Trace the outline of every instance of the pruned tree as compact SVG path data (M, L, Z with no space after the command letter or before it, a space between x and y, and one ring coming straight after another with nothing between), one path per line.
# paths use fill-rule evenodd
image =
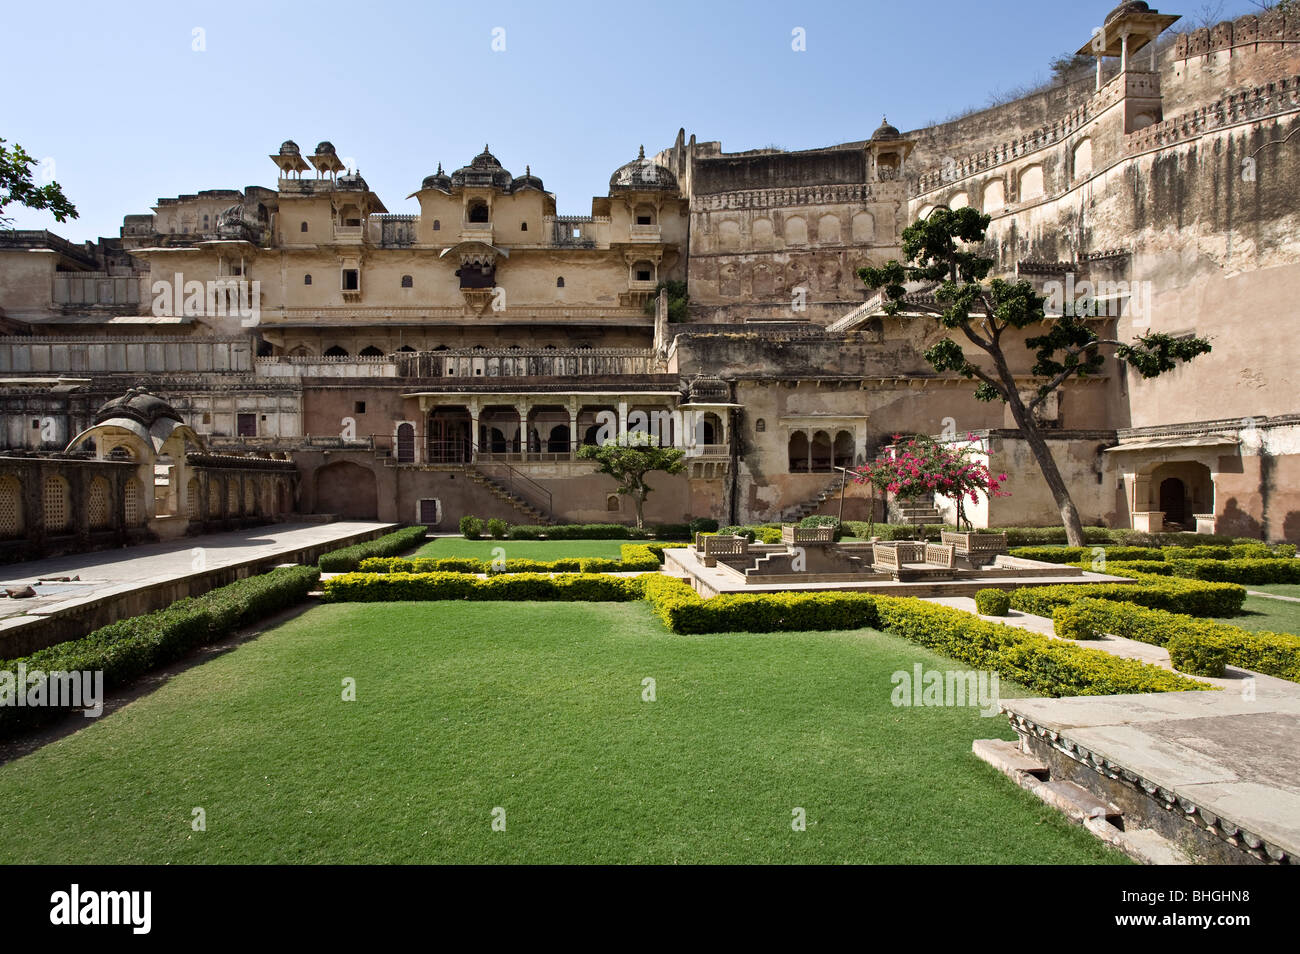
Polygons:
M996 278L986 281L996 262L980 253L991 217L969 207L955 210L939 208L903 231L901 247L907 266L893 259L880 268L859 268L858 275L870 288L883 290L883 312L897 315L911 281L931 285L936 306L917 304L917 309L935 320L941 328L956 333L988 357L991 367L973 363L956 338L948 334L925 351L926 361L938 372L953 372L978 382L973 393L978 400L1006 402L1053 496L1071 545L1083 545L1083 531L1078 511L1049 448L1036 413L1050 396L1070 380L1098 374L1106 363L1101 349L1114 347L1114 354L1146 378L1154 378L1212 349L1206 339L1149 332L1129 342L1101 338L1092 325L1093 302L1048 315L1045 299L1026 281L1011 282ZM1007 349L1023 346L1035 354L1031 372L1036 381L1031 397L1022 396ZM1042 329L1019 344L1011 333L1021 329Z
M79 217L75 206L68 200L57 181L37 187L32 178L31 167L36 160L17 144L7 149L4 139L0 138L0 226L6 226L12 221L3 215L7 206L14 203L36 210L50 210L57 222Z
M657 440L645 432L635 431L627 434L627 444L610 443L584 446L579 449L578 458L597 462L597 471L611 476L618 482L617 494L631 496L635 507L637 528L644 527L643 509L645 500L652 489L645 480L649 473L660 471L670 475L680 474L685 468L683 449L658 447Z

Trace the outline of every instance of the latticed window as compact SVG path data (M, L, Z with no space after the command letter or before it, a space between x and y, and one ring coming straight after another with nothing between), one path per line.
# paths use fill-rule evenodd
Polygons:
M68 530L70 523L69 490L65 480L57 476L50 476L45 479L43 490L43 507L45 528L49 532L58 532Z
M97 476L91 482L87 499L87 518L89 527L93 530L104 529L110 525L110 502L111 490L108 480L102 476Z
M0 538L9 538L21 536L23 531L22 484L15 476L0 477Z
M191 478L188 483L186 496L187 506L187 516L189 520L198 520L200 517L200 492L198 478Z
M208 509L210 518L216 518L220 517L222 513L220 492L218 484L214 481L209 483L209 496Z
M247 515L256 513L256 498L255 485L250 481L245 483L244 492L244 511Z
M127 526L137 526L140 522L140 507L141 503L140 484L137 479L132 478L127 481L124 492L124 519Z
M239 514L239 490L237 481L231 479L227 486L227 514L233 516Z

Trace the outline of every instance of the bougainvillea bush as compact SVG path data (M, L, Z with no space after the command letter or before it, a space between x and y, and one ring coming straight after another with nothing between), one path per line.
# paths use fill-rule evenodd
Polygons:
M977 505L981 493L989 496L1010 496L1002 487L1008 479L1006 474L993 474L985 464L975 458L975 448L972 443L959 446L941 443L921 434L904 440L902 435L894 435L895 443L886 448L874 461L853 472L853 479L859 483L869 483L877 490L891 494L901 500L930 499L936 495L956 502L958 528L971 525L964 512L965 500ZM968 434L968 441L975 442L975 436Z

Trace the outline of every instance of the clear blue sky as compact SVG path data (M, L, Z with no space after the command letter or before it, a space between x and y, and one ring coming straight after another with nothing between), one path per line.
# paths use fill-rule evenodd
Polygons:
M441 160L447 172L466 163L487 144L508 169L518 176L529 163L566 214L589 214L591 196L606 193L609 175L644 143L649 153L671 144L679 126L730 151L774 145L793 150L867 138L885 112L893 124L908 130L985 103L991 93L1047 78L1050 59L1083 43L1114 3L1049 0L933 0L925 3L627 0L586 3L298 2L45 2L7 3L0 29L6 79L0 110L0 137L52 162L55 175L81 216L60 226L47 214L9 207L16 228L49 228L74 240L117 235L124 213L147 213L157 198L212 188L274 187L276 171L267 156L291 138L307 153L326 138L356 166L392 212L417 210L409 195ZM1152 4L1193 20L1204 5ZM1251 0L1227 0L1224 16L1252 11ZM806 32L806 51L792 51L792 30ZM493 51L493 29L504 28L505 50ZM203 29L204 52L193 51L195 28Z

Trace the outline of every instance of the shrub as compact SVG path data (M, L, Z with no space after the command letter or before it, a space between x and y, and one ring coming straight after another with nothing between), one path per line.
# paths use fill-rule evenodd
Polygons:
M1033 690L1052 696L1098 695L1215 688L1154 666L1065 642L1008 625L981 620L959 610L911 598L877 596L876 601L881 628L970 665L993 670Z
M1176 559L1171 562L1175 576L1198 580L1238 583L1252 585L1262 585L1276 583L1300 583L1300 561L1274 558L1262 559L1232 559L1220 560Z
M404 528L376 539L325 553L320 558L318 562L321 572L344 572L356 569L364 559L390 556L406 552L420 545L427 536L427 530L423 525Z
M717 532L720 523L715 519L709 518L693 518L689 523L688 527L690 535L690 539L694 539L695 534L699 532Z
M1162 546L1160 559L1170 561L1176 559L1201 559L1224 560L1232 557L1232 548L1225 545L1212 546L1206 545L1191 545L1187 546Z
M1138 581L1134 583L1063 584L1023 588L1013 591L1010 604L1021 611L1051 617L1056 606L1074 603L1082 599L1102 599L1206 617L1225 617L1239 614L1246 595L1244 587L1234 584L1197 581L1137 574L1133 574Z
M506 521L496 518L491 518L486 523L486 531L493 539L504 539L508 531L508 526Z
M321 579L316 567L283 567L209 591L202 596L182 599L161 610L116 622L75 640L60 643L19 659L0 661L0 671L13 672L21 661L29 672L39 669L45 672L102 671L106 691L126 685L153 669L180 658L198 646L215 641L279 611L302 602ZM56 718L67 711L59 708L0 706L0 732Z
M1090 564L1096 555L1093 547L1047 547L1016 547L1009 550L1011 556L1058 564ZM1108 546L1101 548L1106 561L1137 561L1141 560L1162 561L1164 556L1160 549L1136 547Z
M1082 601L1078 603L1059 605L1053 611L1054 632L1061 638L1076 640L1094 640L1100 638L1105 629L1099 628L1096 615L1091 611L1090 603L1104 601Z
M834 530L834 540L839 541L844 533L839 520L836 517L828 515L810 515L800 520L798 524L799 528L811 528L831 526Z
M617 602L640 599L643 588L642 578L589 574L547 574L525 573L495 575L487 578L455 573L393 573L383 574L349 573L323 581L324 599L329 602L369 602L446 600L509 601L527 600Z
M817 592L793 593L724 594L703 601L688 584L670 577L655 575L645 577L645 594L655 612L673 632L695 634L727 632L763 632L865 628L877 625L873 597L866 594Z
M981 615L1006 617L1010 608L1010 594L1004 590L992 588L985 588L976 592L975 599L977 610Z
M1300 636L1267 632L1254 632L1216 621L1104 600L1087 599L1056 610L1054 617L1057 635L1067 636L1066 630L1091 632L1092 636L1073 635L1068 638L1093 638L1104 633L1166 647L1176 668L1199 675L1222 675L1224 663L1294 681L1300 681Z
M1273 546L1273 552L1274 556L1280 558L1295 558L1297 554L1297 545L1293 543L1283 543Z
M371 558L362 561L357 569L367 573L425 573L452 572L478 574L577 572L624 572L657 570L661 563L660 551L671 546L685 546L686 544L655 543L651 544L625 544L621 546L621 560L570 557L549 561L526 559L509 559L500 563L472 558Z
M1123 576L1131 576L1135 574L1145 574L1161 576L1174 576L1174 566L1163 561L1153 560L1133 560L1131 561L1108 561L1104 567L1104 572L1112 575ZM1094 570L1093 562L1089 560L1081 560L1077 565L1086 570Z
M756 540L756 530L752 528L740 526L726 526L721 528L717 531L719 535L744 536L751 544Z
M472 515L464 515L459 522L459 531L466 539L475 540L480 539L484 530L484 521L477 517Z

